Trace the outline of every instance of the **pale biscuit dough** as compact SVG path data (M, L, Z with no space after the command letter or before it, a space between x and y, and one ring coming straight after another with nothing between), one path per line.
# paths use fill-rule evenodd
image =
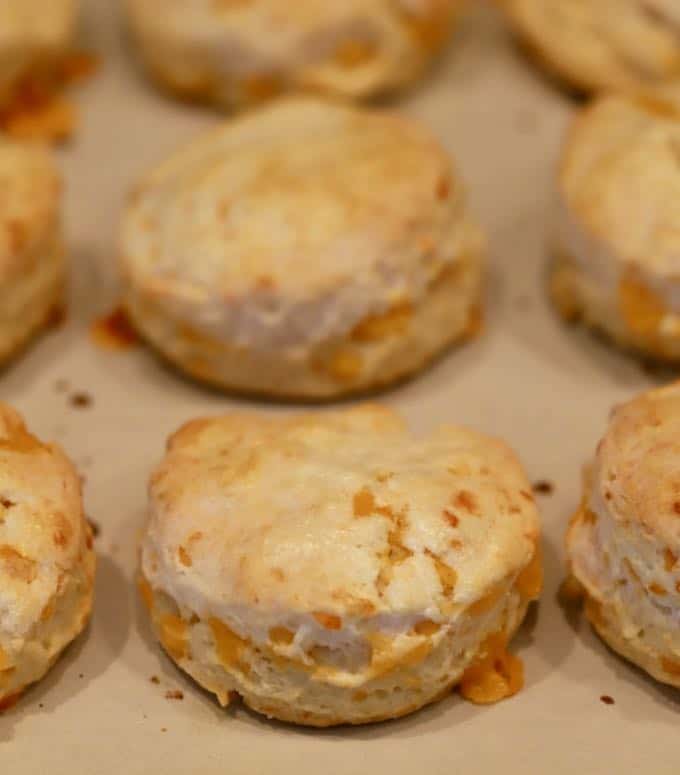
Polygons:
M122 230L122 266L125 305L136 328L167 358L193 377L227 388L283 397L330 398L387 385L420 369L450 344L475 332L481 314L483 239L468 217L462 187L444 150L424 128L406 118L307 99L290 99L227 124L191 144L143 180L130 199Z
M572 573L585 589L587 614L596 630L611 647L661 681L680 687L680 561L680 496L678 492L678 473L680 462L680 382L645 393L614 410L607 430L586 478L583 504L571 524L567 538L567 546Z
M319 726L376 721L401 716L437 699L456 684L474 702L492 702L511 695L522 686L521 667L504 649L541 587L538 514L524 473L514 454L502 442L459 428L444 427L425 437L414 437L392 410L368 405L345 411L283 417L239 414L191 422L170 438L166 457L151 478L149 520L142 542L140 587L158 637L170 656L225 706L236 691L250 707L273 718Z
M51 71L68 53L74 37L79 3L74 0L4 0L0 5L0 109L13 99L15 91L27 78L51 81L53 76Z
M55 310L62 306L66 272L61 237L60 214L61 184L59 175L47 151L33 146L0 139L0 364L5 363L26 345L36 332L49 323Z
M680 153L680 93L675 87L633 96L611 96L598 99L581 113L569 134L560 166L556 231L556 259L552 268L551 293L556 305L565 317L579 319L604 332L619 344L647 356L672 361L680 359Z
M7 406L0 403L0 709L9 707L28 685L40 679L47 671L63 650L84 628L91 610L95 564L91 532L83 513L79 476L70 462L56 445L44 444L29 433L19 415Z
M635 89L676 79L680 76L680 14L677 0L497 0L532 53L550 72L580 91Z
M144 64L155 80L172 92L186 98L206 100L228 107L262 101L286 90L313 90L351 98L363 98L394 91L416 80L448 40L453 23L464 0L345 0L336 3L325 0L198 0L127 0L128 18Z

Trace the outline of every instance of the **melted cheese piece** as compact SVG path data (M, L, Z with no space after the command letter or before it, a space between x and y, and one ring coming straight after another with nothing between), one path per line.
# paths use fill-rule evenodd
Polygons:
M523 664L520 659L507 652L507 639L505 634L491 634L480 649L480 655L476 662L465 671L460 682L459 689L461 695L466 699L476 704L491 704L514 695L523 687L524 681Z
M542 551L540 546L537 546L534 554L530 562L518 576L514 586L522 596L530 600L534 600L539 597L543 587L543 574Z
M166 614L161 619L159 625L161 641L164 647L174 659L179 660L188 656L188 646L186 638L187 630L187 624L178 616L171 614Z

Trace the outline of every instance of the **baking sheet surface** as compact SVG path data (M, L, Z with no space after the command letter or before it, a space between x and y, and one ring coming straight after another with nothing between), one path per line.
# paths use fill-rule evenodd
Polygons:
M566 522L580 499L580 467L593 451L611 405L658 381L635 363L587 335L564 326L551 313L543 292L553 171L561 136L575 106L521 58L489 6L481 2L457 37L448 56L424 86L398 105L427 123L453 153L469 187L471 205L490 237L492 272L486 332L481 339L449 355L427 374L384 397L421 430L449 420L506 438L520 454L532 479L553 482L554 494L538 497L545 525L546 589L540 608L519 634L515 645L526 663L526 689L513 699L485 709L465 703L457 695L404 720L361 728L312 731L267 722L240 707L225 711L173 667L152 640L133 587L138 532L144 516L146 479L170 432L190 417L242 407L269 409L265 404L244 404L204 390L172 375L142 348L116 353L93 346L87 327L114 302L118 218L125 194L140 172L219 118L208 110L180 106L153 92L138 75L121 34L115 0L92 0L86 4L84 39L103 59L100 73L77 92L82 125L75 141L58 155L67 183L65 218L74 270L68 324L44 339L0 378L0 397L23 411L36 434L61 442L86 478L86 511L101 526L96 608L90 630L74 644L45 680L0 720L0 769L9 775L33 774L264 773L391 773L678 773L678 696L609 653L578 617L564 615L555 598L563 573L562 538ZM81 391L93 398L89 407L73 407L70 397ZM166 700L167 690L181 689L184 700ZM616 704L605 705L600 696L610 695Z

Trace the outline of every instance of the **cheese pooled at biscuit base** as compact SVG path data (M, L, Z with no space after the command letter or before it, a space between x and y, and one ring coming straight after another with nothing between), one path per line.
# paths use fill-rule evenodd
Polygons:
M680 607L680 499L677 492L678 472L680 465L680 382L647 392L614 409L606 432L598 447L594 462L587 472L582 506L572 520L567 537L567 548L572 574L584 589L586 614L597 632L610 647L662 682L680 687L680 629L677 624Z
M236 692L249 707L272 718L315 726L364 723L403 716L447 694L454 685L472 702L490 703L512 695L522 687L522 664L505 649L542 585L538 515L524 472L511 450L502 442L460 428L444 427L422 438L411 435L394 411L367 405L344 411L284 417L238 414L190 422L171 437L165 458L151 478L149 520L142 540L140 589L151 616L154 631L170 657L225 706Z
M47 151L37 147L0 139L0 365L4 364L27 345L34 335L50 323L63 304L66 276L60 221L61 183L57 170Z
M64 649L85 627L92 607L95 561L91 532L83 512L80 478L71 463L56 444L44 444L28 432L20 416L6 405L0 403L0 711L9 708L29 685L42 678Z
M680 7L676 0L497 0L532 55L547 71L578 91L591 92L638 89L672 81L680 76Z
M225 124L198 139L147 176L132 193L122 226L122 269L125 305L135 327L167 359L192 377L226 389L292 398L325 399L382 387L416 373L451 344L476 333L481 315L483 237L468 217L463 190L445 150L424 127L402 116L309 99L290 99Z
M465 0L345 0L335 3L324 0L241 0L237 2L186 2L182 0L126 0L128 21L146 70L159 85L181 98L207 101L229 109L261 102L283 92L305 91L358 99L394 92L418 80L446 44Z
M553 301L566 319L578 319L609 336L613 341L646 357L677 362L680 358L680 124L680 91L675 87L633 96L607 96L595 101L578 116L566 142L560 166L556 234L556 253L550 284Z

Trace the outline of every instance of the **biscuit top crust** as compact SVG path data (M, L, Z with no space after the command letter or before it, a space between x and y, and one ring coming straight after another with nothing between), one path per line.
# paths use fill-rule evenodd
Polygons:
M140 24L150 25L171 38L191 40L209 45L217 41L232 42L231 50L225 46L224 53L229 70L236 72L248 69L251 63L247 48L254 48L261 57L266 56L271 66L285 67L290 65L289 55L297 50L306 49L313 55L315 49L324 48L327 38L354 32L361 38L381 19L387 31L399 23L402 15L417 21L443 16L461 0L345 0L336 3L323 0L200 0L127 0L129 11Z
M378 620L383 628L423 615L435 621L451 621L464 609L504 583L509 584L533 557L539 534L538 514L526 478L516 457L504 443L467 430L446 426L424 437L413 437L396 413L374 404L348 410L282 417L237 414L190 422L170 438L166 457L152 477L150 488L150 518L142 554L142 571L152 587L162 589L199 616L215 616L238 624L239 631L251 633L283 622L295 628L304 617L331 617L330 622Z
M638 534L649 547L660 543L676 556L680 555L680 381L668 386L647 392L614 409L607 431L598 448L592 479L591 508L599 515L603 510L614 523L614 527Z
M13 639L23 639L46 612L53 597L59 593L69 572L76 565L88 536L88 529L83 517L80 480L73 466L56 445L42 443L28 432L19 414L7 406L0 403L0 643L11 651Z
M646 280L680 279L680 89L659 90L635 97L606 96L585 109L577 119L568 140L561 168L561 192L563 199L563 235L574 258L585 260L586 255L602 277L613 278L624 264L645 274ZM568 226L575 221L580 225L581 236Z
M41 49L62 48L72 37L76 21L79 4L76 0L4 0L0 5L0 51L6 51L21 46Z
M399 302L420 300L442 269L456 262L470 243L470 230L464 223L464 197L445 151L426 129L410 120L390 113L357 109L315 99L291 98L226 124L191 144L147 177L132 194L123 226L123 269L132 285L173 310L176 316L217 334L228 330L231 339L244 346L292 347L346 333L367 315L380 314Z
M676 77L680 71L680 14L676 0L497 0L510 10L516 20L540 48L553 58L558 69L579 72L582 85L592 88L627 87L653 83Z
M0 280L4 281L37 269L40 258L36 253L45 238L52 234L58 216L61 185L59 176L48 152L38 147L0 140Z

